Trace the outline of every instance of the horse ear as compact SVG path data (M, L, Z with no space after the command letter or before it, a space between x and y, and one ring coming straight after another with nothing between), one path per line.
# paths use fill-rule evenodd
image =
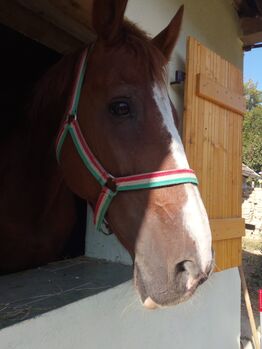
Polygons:
M116 39L120 33L124 18L124 14L128 0L93 0L92 20L93 28L94 28L99 38L101 38L107 42L111 42Z
M152 43L159 48L159 50L163 53L165 57L169 60L170 56L178 38L180 31L183 15L184 9L184 5L182 5L166 28L159 33L156 37L152 39Z

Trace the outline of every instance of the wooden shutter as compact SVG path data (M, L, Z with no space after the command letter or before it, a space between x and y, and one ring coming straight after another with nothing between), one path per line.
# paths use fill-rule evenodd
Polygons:
M183 140L190 165L195 171L200 182L200 191L209 216L213 239L213 245L216 256L216 263L218 271L237 266L241 264L242 251L241 238L244 234L244 221L241 217L242 165L242 118L245 111L245 104L243 94L242 72L234 66L190 37L187 44L186 82L185 87L185 106L183 130Z

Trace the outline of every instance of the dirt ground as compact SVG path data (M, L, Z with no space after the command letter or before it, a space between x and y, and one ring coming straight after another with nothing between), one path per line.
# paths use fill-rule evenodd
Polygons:
M243 239L243 266L247 284L251 300L252 307L258 331L260 320L259 316L258 303L258 290L262 288L262 236L254 236L251 231L247 231L246 235ZM242 348L252 348L251 343L248 343L252 336L245 304L242 294L241 317L241 337L242 343L245 343Z

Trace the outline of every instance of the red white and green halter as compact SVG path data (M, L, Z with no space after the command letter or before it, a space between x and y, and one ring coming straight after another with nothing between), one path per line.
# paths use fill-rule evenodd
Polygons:
M187 183L191 183L197 185L198 181L192 169L174 169L140 174L121 177L115 177L106 171L90 149L84 138L77 120L77 112L81 91L86 69L88 56L92 48L92 46L83 51L79 66L76 80L74 84L73 91L68 110L66 114L66 118L59 132L56 143L56 156L59 163L63 144L68 133L70 134L77 151L87 169L101 185L102 189L97 201L94 213L94 223L97 229L100 229L111 201L116 196L118 192L130 191L131 190L150 189Z

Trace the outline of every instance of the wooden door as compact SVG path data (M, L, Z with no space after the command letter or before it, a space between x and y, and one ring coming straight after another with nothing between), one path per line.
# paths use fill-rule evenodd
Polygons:
M183 139L186 151L191 168L195 170L200 183L199 187L210 221L213 239L213 245L216 256L216 263L218 271L237 266L241 264L242 251L241 238L244 234L244 221L241 217L242 165L242 120L245 109L245 104L243 93L242 72L234 66L198 42L190 36L187 45L186 82L185 87L185 106L183 132Z

